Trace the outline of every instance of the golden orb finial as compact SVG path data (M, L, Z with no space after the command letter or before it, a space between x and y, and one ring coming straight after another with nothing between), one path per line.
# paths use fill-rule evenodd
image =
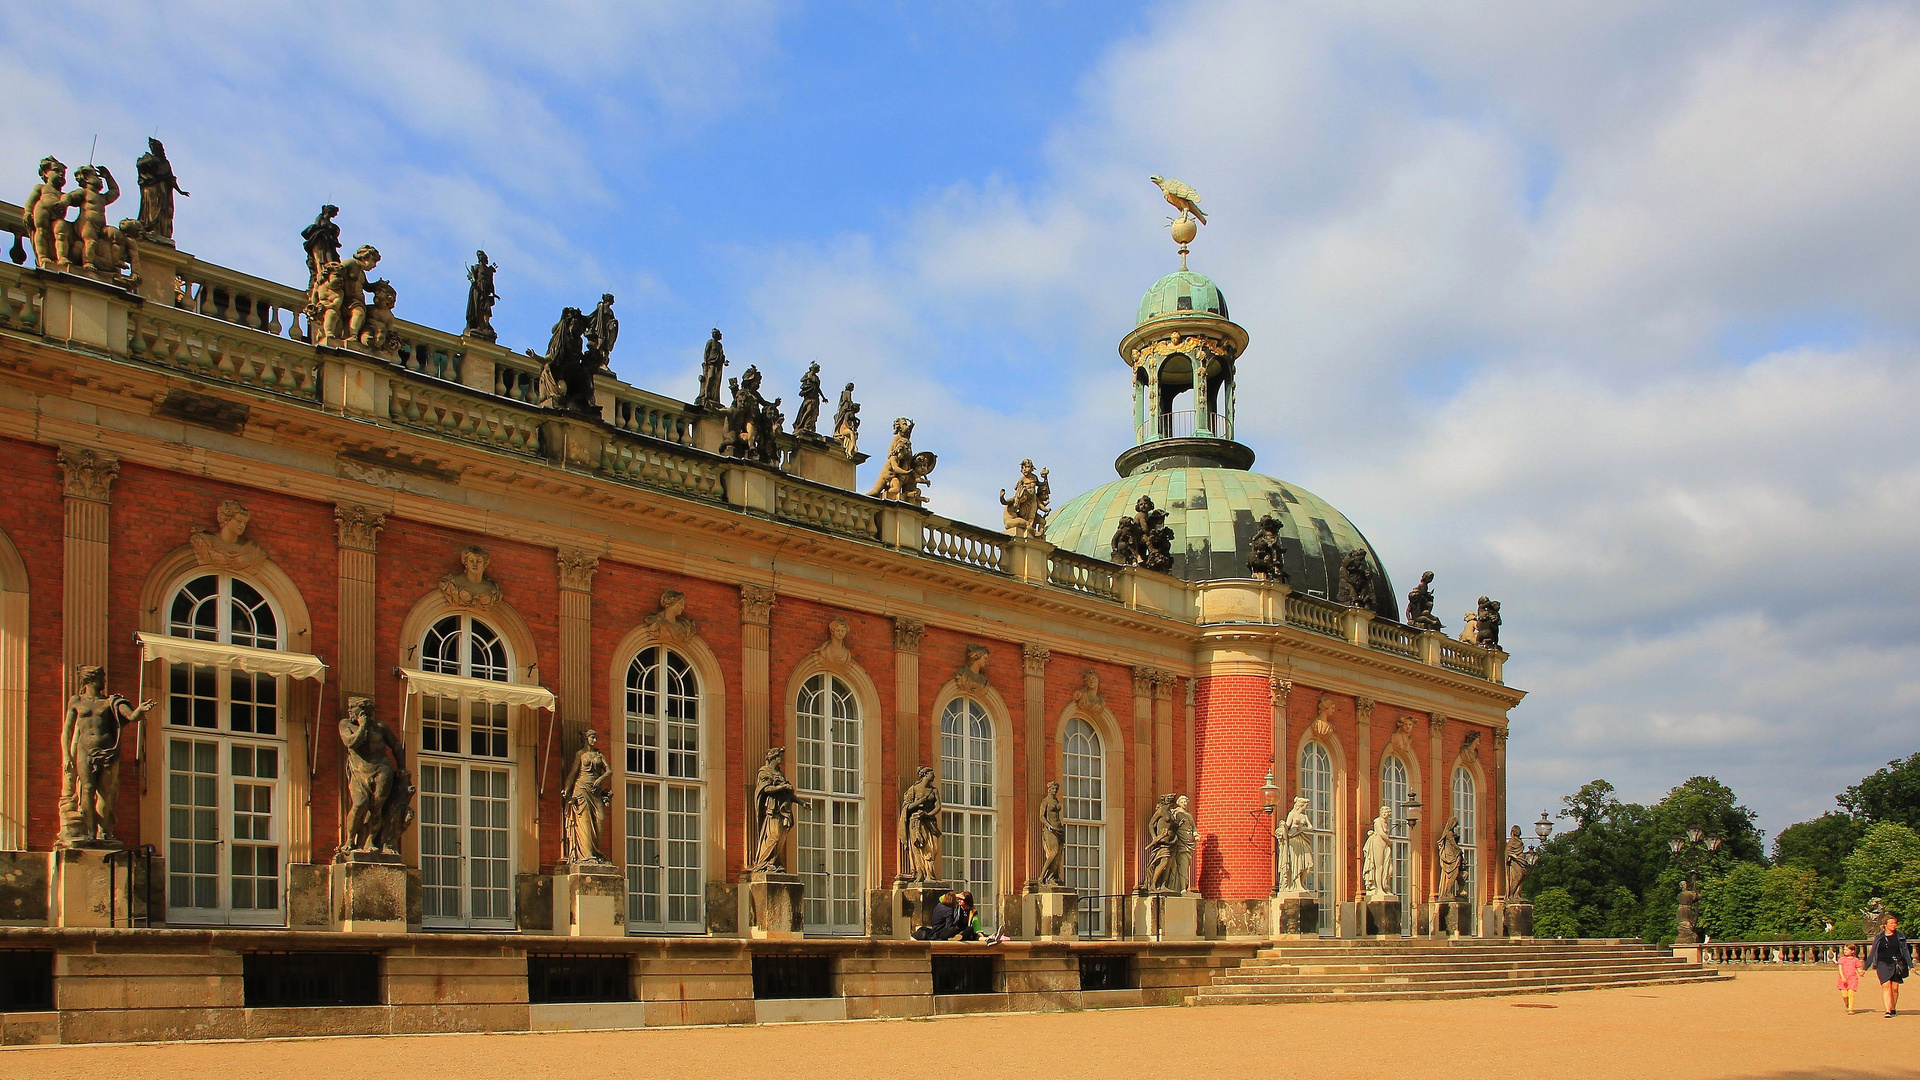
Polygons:
M1197 235L1198 226L1206 223L1206 214L1199 208L1200 196L1194 189L1179 180L1156 175L1149 178L1161 191L1167 203L1180 212L1179 216L1168 220L1172 237L1178 245L1182 271L1187 269L1186 258L1189 252L1188 246Z

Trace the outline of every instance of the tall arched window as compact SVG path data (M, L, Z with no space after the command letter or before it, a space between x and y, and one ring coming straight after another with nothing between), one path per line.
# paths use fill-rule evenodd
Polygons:
M796 787L798 795L798 866L804 889L804 926L808 932L831 934L862 933L864 901L861 772L861 721L858 703L846 684L831 674L819 673L804 682L796 706Z
M422 694L418 793L423 919L436 926L512 927L514 885L512 864L513 768L508 705ZM470 614L450 614L431 624L419 646L424 672L503 682L514 682L511 652L495 628Z
M174 923L282 923L282 860L285 753L282 677L187 663L168 664L166 763L168 918ZM226 574L202 574L183 583L167 603L167 635L248 648L283 650L280 616L265 595L249 582Z
M700 690L696 674L682 655L662 647L648 647L635 656L626 673L626 848L629 932L700 932L704 930L703 813L706 795L703 787Z
M1452 797L1453 813L1458 825L1462 853L1460 874L1470 919L1477 910L1479 894L1478 877L1479 860L1478 856L1479 844L1477 824L1477 788L1473 774L1466 767L1456 767L1452 779Z
M1381 803L1390 808L1393 843L1392 890L1399 897L1402 909L1401 925L1403 934L1411 932L1413 905L1410 883L1411 846L1402 815L1408 792L1408 769L1400 758L1390 755L1383 758L1381 769Z
M1311 887L1316 894L1319 910L1318 931L1324 934L1332 932L1335 907L1334 838L1334 780L1331 760L1327 750L1317 742L1307 742L1303 748L1299 765L1300 793L1309 800L1308 810L1311 824L1314 859Z
M1078 928L1081 935L1098 936L1107 933L1105 914L1097 898L1102 892L1104 873L1104 759L1101 738L1090 724L1077 717L1066 722L1062 737L1063 817L1066 833L1064 860L1066 884L1080 894Z
M995 832L994 749L992 722L985 709L972 698L957 697L946 706L941 719L941 783L944 878L972 891L984 929L992 930L998 917L994 855Z

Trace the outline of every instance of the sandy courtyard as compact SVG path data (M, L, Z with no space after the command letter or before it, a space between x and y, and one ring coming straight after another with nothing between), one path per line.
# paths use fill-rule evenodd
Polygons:
M209 1080L228 1077L331 1076L355 1080L505 1078L829 1078L875 1080L938 1076L1086 1080L1140 1077L1276 1078L1319 1077L1470 1080L1580 1078L1807 1078L1920 1077L1920 997L1911 1013L1884 1020L1870 974L1859 998L1871 1011L1845 1016L1829 969L1743 970L1734 982L1436 1002L1151 1009L729 1028L667 1029L604 1033L410 1036L234 1043L29 1048L0 1050L0 1077L56 1080L138 1076L145 1080Z

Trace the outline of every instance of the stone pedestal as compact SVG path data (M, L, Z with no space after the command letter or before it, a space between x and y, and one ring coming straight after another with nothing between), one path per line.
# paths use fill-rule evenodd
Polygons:
M1364 936L1399 936L1402 926L1401 902L1395 896L1369 900L1365 904L1366 927Z
M1505 936L1531 938L1534 933L1533 927L1532 906L1530 902L1522 901L1509 901L1506 905Z
M1445 902L1425 905L1430 936L1455 938L1470 934L1471 905L1463 902Z
M757 870L740 886L742 911L746 914L748 936L757 939L788 940L804 937L804 920L803 883L798 875Z
M889 910L892 923L892 937L897 938L911 938L914 931L930 925L940 896L955 889L951 883L930 880L922 882L895 882L892 891Z
M1703 947L1699 945L1674 945L1671 950L1673 955L1688 964L1699 965L1703 963Z
M1270 902L1269 913L1269 935L1275 937L1318 937L1319 904L1315 894L1301 892L1287 892L1275 897Z
M788 471L803 478L837 488L851 491L856 489L856 462L844 453L837 442L816 436L796 435L794 449L788 463Z
M407 870L398 856L357 851L341 854L332 865L330 889L332 904L331 929L344 932L406 934L409 927Z
M131 925L132 905L138 903L144 916L148 885L144 859L128 859L118 846L109 846L61 848L54 853L52 892L54 925L65 927L103 927ZM160 911L154 913L157 925Z
M1073 889L1062 886L1042 885L1020 898L1023 908L1023 924L1028 930L1027 939L1046 942L1070 942L1078 939L1077 921L1078 895Z
M1150 894L1131 897L1131 921L1135 938L1159 941L1194 941L1200 939L1199 926L1200 896L1188 894Z
M50 922L56 853L43 851L0 851L0 923L19 925L44 925Z
M1339 904L1336 927L1338 936L1342 938L1356 938L1365 936L1364 917L1364 904L1356 901L1346 901Z
M562 866L556 881L564 890L567 917L565 932L573 937L624 937L625 931L626 897L625 879L619 867L607 862L588 862Z

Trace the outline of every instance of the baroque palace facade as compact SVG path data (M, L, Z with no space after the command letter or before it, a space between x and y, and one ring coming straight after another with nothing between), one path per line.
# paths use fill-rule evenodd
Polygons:
M1248 342L1212 281L1183 267L1150 290L1119 351L1136 389L1135 436L1115 482L1046 514L1045 476L1028 472L998 530L939 517L916 492L933 464L898 423L872 494L863 492L851 386L829 435L817 435L818 372L790 433L750 369L726 405L718 331L694 403L631 387L604 369L617 332L609 298L591 316L569 309L543 359L492 342L490 266L481 258L465 335L393 320L371 248L341 260L331 214L321 215L306 290L203 263L132 219L103 239L80 218L63 233L0 205L35 256L0 270L0 441L10 465L0 524L0 946L23 966L45 953L59 1008L6 1029L11 1040L209 1036L330 1030L265 1005L325 1001L366 1005L341 1030L435 1030L930 1013L957 985L1017 1008L1179 1000L1218 966L1281 934L1505 933L1505 771L1509 689L1489 614L1478 644L1402 621L1384 566L1354 526L1311 492L1249 471L1254 452L1232 439L1234 365ZM911 940L939 889L966 887L1011 939L986 969L938 965L953 947ZM943 841L932 873L914 873L927 815L902 808L929 769ZM832 979L821 1006L766 990L781 980ZM388 733L396 769L358 773L352 756ZM1366 850L1377 812L1389 822L1383 863ZM604 993L566 991L609 972L629 973Z

